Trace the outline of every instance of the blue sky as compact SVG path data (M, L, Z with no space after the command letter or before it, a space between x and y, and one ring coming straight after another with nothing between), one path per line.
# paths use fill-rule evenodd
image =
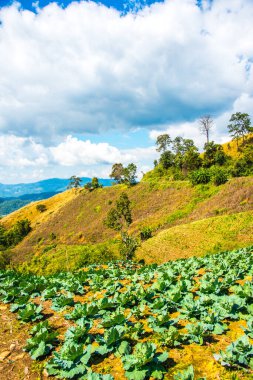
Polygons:
M156 158L155 144L156 136L167 131L173 138L178 135L195 140L200 150L204 145L204 137L199 135L198 119L205 114L211 114L215 121L211 138L218 142L228 141L227 125L231 114L238 111L252 113L253 107L253 52L252 47L253 25L253 0L166 0L157 2L128 0L121 1L79 2L49 3L45 0L36 3L29 0L21 1L21 5L0 0L0 183L29 182L51 177L68 177L74 174L78 175L107 177L114 162L135 162L140 173L151 169Z
M121 11L125 9L127 7L129 7L135 3L134 1L120 0L104 0L98 1L94 0L94 2L98 3L102 3L108 7L113 7ZM30 0L22 0L18 2L22 5L24 9L34 10L34 3L36 3L36 1ZM162 2L163 0L141 0L138 2L142 5L150 5L155 2ZM73 1L69 0L57 0L59 1L54 1L65 8L68 5ZM38 3L40 7L43 7L47 5L53 1L47 0L39 0ZM0 0L0 6L10 5L13 2L9 0Z

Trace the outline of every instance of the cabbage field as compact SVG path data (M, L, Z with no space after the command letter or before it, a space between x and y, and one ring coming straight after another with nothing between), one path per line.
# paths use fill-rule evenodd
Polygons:
M131 380L160 379L190 380L197 379L253 379L253 247L198 258L194 257L170 262L160 265L151 265L147 266L130 262L118 262L100 266L91 266L72 273L61 273L46 277L9 271L0 271L0 297L1 303L9 304L10 310L20 322L30 326L30 335L27 340L24 350L44 368L44 375L54 378L98 380L127 379Z

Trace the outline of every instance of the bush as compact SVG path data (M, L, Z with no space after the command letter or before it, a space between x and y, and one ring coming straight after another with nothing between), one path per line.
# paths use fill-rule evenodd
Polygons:
M46 205L42 204L38 204L36 207L36 210L42 213L43 211L44 213L47 209Z
M194 171L190 174L190 180L193 185L201 184L205 184L210 182L211 178L211 174L209 170L204 168L201 168L201 169Z
M128 235L128 233L122 233L122 240L119 249L121 255L123 259L127 260L131 260L134 258L135 252L139 244L138 240L133 236Z
M212 170L212 177L213 183L217 186L218 186L227 182L228 180L228 175L226 170L220 168L216 168Z
M6 267L10 264L11 258L11 253L8 251L0 251L0 270L6 269Z
M143 241L147 240L152 237L152 228L148 226L145 227L144 226L140 232L140 239Z
M22 219L15 223L15 224L10 230L6 232L6 247L9 247L17 245L18 243L22 241L24 237L28 235L28 233L32 230L30 221L27 219Z

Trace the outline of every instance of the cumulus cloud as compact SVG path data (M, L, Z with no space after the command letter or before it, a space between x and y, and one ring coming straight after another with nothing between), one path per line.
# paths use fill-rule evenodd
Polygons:
M4 135L0 137L0 182L15 182L39 180L48 177L69 177L74 174L91 177L93 176L108 177L111 171L111 166L116 162L120 162L126 165L131 162L138 164L138 170L139 176L145 167L147 171L150 167L144 163L151 160L156 154L154 147L119 150L118 148L107 143L93 143L89 140L82 140L70 135L62 142L53 146L46 147L36 142L33 138L19 137L12 135Z
M202 8L197 6L195 0L168 0L122 16L117 10L92 2L74 2L64 9L53 3L35 13L22 9L16 4L0 9L0 128L2 132L24 137L33 136L49 146L62 136L80 134L89 132L98 133L112 129L128 129L140 126L151 129L162 128L166 125L195 120L203 113L211 113L218 116L231 108L233 103L243 95L251 96L253 92L253 72L252 68L253 46L252 42L253 28L253 4L251 0L226 0L202 1Z
M102 143L94 144L89 140L83 141L71 136L68 136L65 141L59 144L58 146L49 148L54 160L58 164L65 166L74 166L82 164L84 165L103 164L107 165L112 164L116 162L120 162L124 163L135 159L134 155L127 153L121 153L119 149L106 143Z

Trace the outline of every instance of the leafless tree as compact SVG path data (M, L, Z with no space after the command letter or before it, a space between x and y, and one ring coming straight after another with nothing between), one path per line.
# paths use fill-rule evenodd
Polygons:
M211 116L210 115L207 115L203 116L199 119L200 129L201 134L205 135L207 140L207 143L209 143L209 137L211 128L212 130L213 124L213 120Z

